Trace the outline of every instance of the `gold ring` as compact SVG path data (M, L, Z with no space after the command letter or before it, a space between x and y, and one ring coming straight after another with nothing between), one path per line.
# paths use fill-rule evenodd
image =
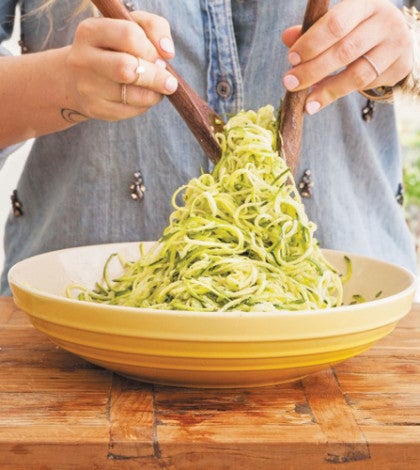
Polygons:
M378 78L380 76L380 72L378 68L374 62L366 55L362 55L363 58L371 65L375 72Z
M138 64L135 70L135 72L137 75L137 76L133 82L131 83L135 85L140 85L140 80L141 76L145 71L144 65L143 67L141 64L141 58L139 57L137 57Z
M125 84L121 84L121 102L123 105L127 105L127 85Z

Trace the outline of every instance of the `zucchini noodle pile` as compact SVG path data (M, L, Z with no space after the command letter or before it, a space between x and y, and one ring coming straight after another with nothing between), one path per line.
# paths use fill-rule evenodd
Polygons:
M314 236L315 224L309 221L289 168L278 154L276 121L273 106L266 106L256 111L243 111L229 119L222 134L216 135L222 148L222 157L211 174L204 173L176 191L171 199L174 210L161 239L147 252L140 247L140 257L135 263L119 257L125 272L116 279L109 279L108 266L104 267L104 280L92 290L81 289L79 299L109 304L158 309L211 312L218 311L257 311L313 309L333 307L342 304L342 281L339 274L325 259Z

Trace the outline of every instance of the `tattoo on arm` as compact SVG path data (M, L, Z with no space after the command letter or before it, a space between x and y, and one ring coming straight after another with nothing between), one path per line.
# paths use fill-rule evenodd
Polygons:
M61 115L64 120L70 123L77 123L82 122L88 119L88 117L79 112L78 111L66 108L62 108L61 111Z

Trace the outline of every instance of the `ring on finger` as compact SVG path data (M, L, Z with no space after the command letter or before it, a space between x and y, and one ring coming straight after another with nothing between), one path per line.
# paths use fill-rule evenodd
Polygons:
M369 63L374 70L377 76L376 78L378 78L380 75L381 74L377 66L371 58L370 58L365 54L361 56L363 58Z
M137 57L138 64L135 70L135 72L137 75L135 79L132 83L134 85L140 85L140 82L141 76L145 71L145 69L141 62L142 59L139 57Z
M122 85L121 83L121 102L123 105L127 105L127 85L123 83Z

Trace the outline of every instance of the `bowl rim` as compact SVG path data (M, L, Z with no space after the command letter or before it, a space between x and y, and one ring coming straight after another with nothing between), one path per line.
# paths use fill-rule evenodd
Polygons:
M378 258L340 250L322 248L323 253L339 253L345 256L361 258L385 265L401 271L409 278L409 285L398 293L382 298L373 299L360 304L342 305L325 309L288 310L258 311L246 312L238 310L228 311L215 311L211 312L201 311L178 310L146 308L130 306L111 305L86 301L46 292L15 279L15 272L25 263L41 257L50 256L64 252L93 248L122 247L137 246L141 243L157 243L153 241L148 242L120 242L78 246L45 252L24 259L14 264L8 272L8 278L12 291L14 286L29 294L44 300L64 302L70 304L76 301L86 308L93 308L99 306L107 311L120 312L129 312L137 315L150 314L173 317L175 315L186 317L217 318L240 318L253 317L257 315L261 318L268 318L282 316L289 316L298 317L334 314L338 313L343 314L363 310L368 306L380 306L393 300L397 301L402 298L415 293L418 280L414 274L406 268Z

